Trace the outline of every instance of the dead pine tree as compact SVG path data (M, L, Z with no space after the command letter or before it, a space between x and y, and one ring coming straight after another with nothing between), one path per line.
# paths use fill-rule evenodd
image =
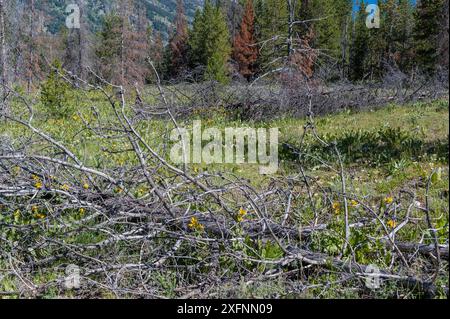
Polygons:
M256 44L255 29L254 22L255 24L255 17L252 0L248 0L245 9L240 28L240 32L236 36L234 40L233 51L234 60L237 62L239 69L239 73L248 80L251 80L256 72L256 68L255 64L258 57L258 49Z
M84 17L85 5L84 0L77 0L76 2L79 12L79 25L68 29L66 37L63 37L64 55L63 61L64 68L81 78L85 77L84 70L87 64L88 40L87 42L88 30Z
M187 46L188 36L188 26L186 17L185 12L183 0L177 0L177 6L176 15L174 23L175 27L174 34L169 42L170 53L171 55L170 60L170 70L171 76L178 76L187 66L187 52L188 44Z
M138 12L143 12L142 8L137 6L133 0L122 1L120 8L121 29L120 36L120 83L126 86L143 85L144 82L147 75L146 60L148 52L148 46L146 41L143 41L146 37L145 17ZM137 23L132 23L131 17L138 17Z

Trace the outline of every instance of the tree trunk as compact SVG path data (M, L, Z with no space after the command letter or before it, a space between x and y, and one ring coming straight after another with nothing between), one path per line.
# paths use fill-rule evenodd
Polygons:
M33 33L34 23L33 23L35 16L35 11L34 0L30 0L29 31L29 41L28 45L29 53L29 64L27 72L27 90L29 94L31 90L31 89L33 73L34 59L34 31Z
M81 79L83 79L85 74L84 70L85 64L85 54L86 56L85 47L85 32L87 31L85 28L86 26L84 22L84 0L78 0L78 4L80 12L80 27L78 30L78 46L79 44L78 51L78 74Z
M288 59L294 53L293 46L293 25L295 17L295 11L294 0L286 0L288 1L287 6L288 4L288 20L289 18L288 25L288 36L287 40L288 48L287 47L288 53Z
M7 59L6 54L6 43L5 36L6 38L5 30L4 11L5 13L4 1L0 0L0 73L0 89L2 97L0 111L2 111L7 108L5 104L6 102L6 85L8 84L7 62L6 64Z

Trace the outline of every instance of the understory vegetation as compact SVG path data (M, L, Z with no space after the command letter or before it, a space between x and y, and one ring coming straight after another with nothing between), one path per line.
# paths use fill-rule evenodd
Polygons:
M185 168L170 164L168 134L175 126L166 119L147 115L157 112L148 105L158 100L158 88L148 88L144 97L130 96L123 100L115 93L96 88L91 91L72 90L61 117L44 103L51 93L30 96L17 94L11 102L13 112L1 122L0 175L0 297L90 297L103 298L132 297L156 297L345 298L395 298L446 297L448 293L448 131L448 97L399 105L393 104L356 111L345 109L317 117L268 117L266 121L238 119L232 109L218 105L204 109L194 109L178 118L177 126L190 128L193 120L202 120L203 127L278 127L280 168L275 175L260 175L256 164L190 164ZM81 286L75 290L64 286L68 264L80 267ZM366 285L368 265L380 269L381 287L371 290Z

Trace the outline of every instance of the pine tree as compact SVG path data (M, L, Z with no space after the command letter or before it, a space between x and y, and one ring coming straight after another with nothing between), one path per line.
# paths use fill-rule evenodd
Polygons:
M256 43L254 24L254 20L255 18L252 0L248 0L245 9L241 24L240 31L235 38L233 48L233 55L234 59L238 64L240 74L249 80L253 77L256 72L256 63L258 55L258 49Z
M175 77L179 75L187 66L187 53L188 29L187 22L184 9L184 5L183 0L177 0L177 10L174 24L175 26L175 31L169 42L170 58L170 62L168 66L168 71L170 76Z
M339 22L340 35L339 39L340 49L340 53L339 57L341 70L341 74L342 78L346 78L348 75L349 49L349 40L351 32L352 12L353 0L335 0L336 12L336 17Z
M206 78L215 80L221 83L226 83L228 75L227 65L231 52L231 48L228 28L225 20L219 8L209 5L210 9L208 11L205 4L205 24L206 28L204 32L208 32L205 35L205 50L207 57L207 61Z
M365 44L366 50L364 57L363 66L364 72L362 75L364 80L375 80L382 77L387 54L388 41L386 37L386 28L392 28L392 23L395 11L389 2L393 0L378 1L377 4L381 13L380 18L380 28L372 28L368 29L365 25L365 21L367 17L367 12L361 13L364 21L360 21L364 24L365 31L360 29L361 35ZM360 8L364 8L362 4Z
M119 10L108 15L104 18L102 30L98 33L99 43L96 51L96 55L98 59L99 72L106 80L110 81L114 84L127 86L142 85L148 77L148 69L146 59L148 56L149 50L147 41L143 41L147 35L147 29L146 20L140 17L134 25L130 22L130 16L137 16L132 14L136 8L131 0L127 0L120 3Z
M207 59L205 49L205 33L204 16L203 12L198 8L194 17L192 28L189 32L188 42L189 48L189 63L191 68L195 68L204 64Z
M259 68L263 71L271 70L277 68L284 62L283 59L286 55L286 38L289 30L288 25L288 14L287 1L283 0L257 0L255 4L256 18L256 27L257 40L260 44L259 49L260 55L258 61Z
M228 73L226 66L226 62L223 56L219 51L215 51L208 59L205 74L205 80L210 81L216 81L220 83L227 83L229 80L227 73Z
M312 23L312 27L314 31L315 38L312 44L313 47L321 50L326 56L330 56L336 58L340 55L340 37L341 27L340 25L341 21L337 11L338 7L334 1L322 0L317 0L311 3L312 18L317 20Z
M449 68L449 0L445 0L439 19L440 25L440 32L438 36L438 41L439 59L438 63L440 68L442 68L448 72Z
M121 11L122 27L122 58L123 72L122 77L124 85L134 86L136 85L141 86L144 84L149 72L147 59L149 50L148 43L146 40L148 22L143 12L145 12L142 4L136 6L133 0L121 1L123 7ZM131 17L137 17L137 20L132 22Z
M225 11L225 14L229 30L230 30L230 34L232 42L234 43L236 35L237 35L240 29L240 24L246 2L245 0L235 0L233 1L229 1Z
M20 49L22 53L24 62L23 65L23 72L27 85L27 91L30 92L34 83L42 78L42 66L41 59L42 39L38 36L40 16L40 11L36 7L35 0L30 0L27 7L28 23L23 33L23 40L20 44Z
M99 44L96 50L98 69L98 73L106 80L117 83L120 82L120 68L119 70L121 51L121 26L122 20L118 14L113 12L104 17L103 22L102 29L98 34L98 42Z
M385 47L382 56L383 62L386 62L398 68L404 72L408 72L410 68L412 59L412 50L413 46L412 39L413 17L413 9L409 0L387 0L384 2L380 3L380 9L384 13L382 16L382 22L380 31L383 39L382 42Z
M157 31L153 31L150 25L147 29L147 41L149 49L149 57L155 68L161 77L164 77L169 74L170 67L172 62L169 47L165 50L161 33ZM147 82L153 82L155 78L154 69L149 65L149 74Z
M353 37L351 46L350 51L350 68L349 73L351 80L355 81L363 79L366 74L367 69L366 66L369 47L369 34L368 29L365 24L366 17L365 12L364 4L360 4L360 10L356 14L353 25Z
M87 54L88 48L87 43L88 29L89 29L85 20L85 5L83 0L77 0L76 3L79 7L80 13L80 28L70 28L72 29L62 28L60 34L63 50L63 56L62 61L64 69L65 69L82 78L84 77L84 72L87 62Z
M56 60L51 63L51 69L47 78L41 85L41 101L47 112L53 116L59 118L71 116L74 112L74 106L69 102L70 98L70 86L63 78L64 73L61 62Z
M410 71L412 58L412 29L413 25L412 6L409 0L385 0L378 2L380 13L380 28L374 28L368 29L365 25L365 21L367 14L365 13L364 4L361 4L360 10L354 20L353 31L353 40L350 52L350 78L353 80L367 79L374 80L382 78L385 74L387 70L393 67L406 73Z
M226 82L228 78L227 63L230 57L231 52L231 48L229 40L229 33L227 25L222 13L218 7L213 5L207 0L205 4L202 12L197 12L194 20L193 27L190 33L189 45L190 47L190 62L193 67L201 66L206 67L204 78L210 80L215 80L222 83Z
M418 2L415 14L414 38L415 54L415 62L418 68L424 71L428 75L432 75L436 70L438 55L438 35L440 31L440 25L438 17L440 16L442 8L444 4L444 0L422 0Z

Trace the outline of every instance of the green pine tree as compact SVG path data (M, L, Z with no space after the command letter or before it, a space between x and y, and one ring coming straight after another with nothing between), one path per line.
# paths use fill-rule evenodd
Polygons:
M255 25L257 39L260 44L260 53L258 62L259 68L262 72L276 68L284 61L280 58L286 56L286 39L288 32L288 12L287 1L273 0L255 0L255 12L256 16Z
M190 48L190 63L192 67L203 66L206 68L204 75L205 79L218 81L224 84L228 79L227 65L231 52L231 47L228 28L224 17L219 7L215 6L208 0L207 0L202 12L197 11L190 34L189 44Z
M420 0L416 9L414 17L415 21L414 32L415 62L418 68L424 71L427 75L431 75L435 72L438 58L438 47L439 21L438 17L440 16L444 2L443 0Z
M368 56L369 42L369 33L365 23L366 19L365 8L361 3L359 12L357 12L353 22L353 37L351 46L350 51L350 69L349 71L350 79L354 81L361 80L365 76L367 71L366 66Z
M51 65L51 70L46 80L41 85L40 99L47 113L56 118L66 118L74 114L74 105L70 104L71 90L70 86L63 78L64 71L61 63L59 60L55 60Z
M226 83L230 80L229 79L227 75L226 63L224 63L223 56L220 52L214 52L212 56L208 59L207 68L206 67L205 78L207 80L214 80L219 82L220 83Z
M98 70L102 77L110 81L120 79L120 68L119 68L121 53L121 39L122 19L118 14L113 12L114 13L109 14L104 17L103 23L101 31L97 33L98 39L98 43L95 52L98 63Z
M341 17L339 16L338 7L334 1L322 0L318 0L313 2L312 3L312 18L316 18L320 19L313 23L313 30L316 35L313 47L321 50L324 54L335 58L339 57L340 53Z
M380 10L383 12L382 17L381 30L382 38L379 42L383 45L382 60L396 67L405 72L408 72L412 61L412 49L413 45L412 40L413 15L412 6L409 0L387 0L380 3Z
M205 34L203 30L205 29L204 22L204 16L201 10L197 8L194 18L192 27L189 31L189 38L188 42L189 46L189 58L190 66L193 68L198 66L204 64L206 60L204 48L205 46L205 40L204 36Z

